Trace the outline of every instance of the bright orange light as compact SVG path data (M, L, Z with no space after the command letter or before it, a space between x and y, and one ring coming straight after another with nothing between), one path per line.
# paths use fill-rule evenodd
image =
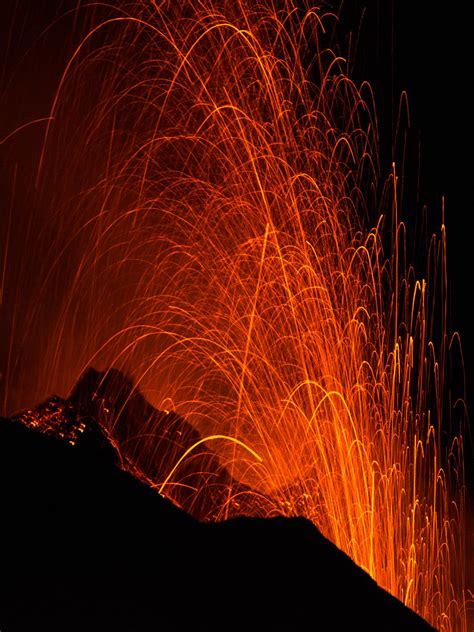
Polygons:
M48 377L42 388L68 389L86 366L118 366L134 376L138 386L158 408L171 408L200 430L203 442L222 437L211 444L234 476L254 489L252 514L305 515L382 586L442 630L466 630L463 561L463 526L462 412L451 410L445 384L450 343L446 329L445 229L431 241L429 279L418 279L405 260L405 227L399 220L395 166L382 196L377 169L376 122L368 86L357 87L346 74L344 60L322 45L321 33L331 28L335 16L288 1L203 2L135 2L114 9L105 6L69 63L54 101L38 172L38 185L52 192L53 221L46 227L54 260L42 274L38 305L52 300L56 316L44 325L49 347L39 373ZM167 473L153 470L160 439L150 420L142 419L122 447L171 498L186 459L194 458L195 449L176 450ZM215 507L210 493L207 512L199 517L209 520L231 514L231 503ZM59 278L65 292L52 291Z

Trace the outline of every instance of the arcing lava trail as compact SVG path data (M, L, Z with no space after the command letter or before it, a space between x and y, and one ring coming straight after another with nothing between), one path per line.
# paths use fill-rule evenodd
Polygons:
M377 122L367 86L357 87L347 75L344 60L323 44L335 17L318 7L286 0L223 2L205 0L198 3L125 2L77 12L90 26L65 69L53 103L36 176L37 186L49 199L37 246L42 258L25 319L26 338L37 323L42 323L36 355L37 393L68 392L86 366L115 367L131 375L151 403L196 429L196 441L176 442L172 468L161 472L157 459L162 422L153 414L135 418L123 437L123 411L134 391L101 420L122 451L171 499L179 486L195 492L202 519L230 517L245 496L245 514L304 516L385 589L441 630L466 629L464 585L462 411L449 405L444 225L430 247L431 278L419 279L406 261L405 228L399 219L396 166L384 184L377 167ZM204 472L190 483L184 474L206 445L228 473L226 493L216 495Z

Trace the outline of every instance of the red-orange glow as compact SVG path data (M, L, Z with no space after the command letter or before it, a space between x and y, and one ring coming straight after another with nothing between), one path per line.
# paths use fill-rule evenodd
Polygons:
M214 450L234 477L255 489L251 514L305 515L381 585L441 630L467 630L464 587L462 410L455 407L448 415L447 366L451 343L446 330L446 239L444 226L431 243L429 277L420 280L405 260L405 230L397 209L398 182L395 165L375 212L372 193L381 189L377 170L376 123L368 86L357 87L346 74L344 60L321 45L324 29L331 29L334 17L318 8L301 9L291 0L226 2L207 0L200 2L123 2L120 7L98 6L90 31L72 56L54 99L36 175L39 189L47 194L50 213L40 224L37 251L48 253L37 269L39 283L25 317L25 331L41 326L42 350L34 360L39 375L36 393L67 392L87 366L118 367L134 377L138 387L157 408L175 411L199 430L203 441L172 455L170 471L158 472L152 467L159 440L149 419L143 419L121 450L140 464L157 488L172 497L186 459L193 457L196 448ZM211 506L202 520L225 518L230 512L231 487L226 505Z

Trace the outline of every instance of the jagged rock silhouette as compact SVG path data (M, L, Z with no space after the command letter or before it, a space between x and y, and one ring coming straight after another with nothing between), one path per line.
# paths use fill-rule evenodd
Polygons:
M159 487L173 469L180 457L199 442L202 438L198 431L184 419L174 412L157 410L146 400L130 378L115 368L101 373L90 367L81 377L69 397L69 401L87 414L98 420L102 427L106 428L117 444L121 455L125 457L142 473ZM197 519L205 521L214 521L218 519L255 514L254 490L235 480L206 443L201 443L191 451L164 489L164 494ZM261 517L270 515L276 511L275 503L261 495L259 509Z
M39 407L10 419L0 419L1 502L3 517L1 628L9 631L58 630L198 630L246 629L297 630L314 629L384 631L431 630L428 624L381 588L305 519L263 519L239 518L213 524L201 524L123 468L124 462L97 420L78 405L76 396L70 401L53 398Z

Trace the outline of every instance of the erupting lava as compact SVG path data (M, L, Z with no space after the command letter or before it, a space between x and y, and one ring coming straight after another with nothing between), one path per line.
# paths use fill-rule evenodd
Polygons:
M152 467L159 444L151 419L142 419L120 449L139 462L160 491L173 497L183 464L204 449L214 450L236 480L255 489L253 515L267 514L269 497L276 513L306 516L382 586L441 630L466 630L464 582L462 407L453 407L446 383L451 340L447 335L445 229L431 242L427 280L419 279L406 261L405 230L398 213L396 168L381 185L378 169L376 120L368 85L357 87L346 74L344 60L322 45L325 29L331 29L334 16L292 0L165 2L144 1L82 9L93 22L66 68L54 100L37 173L38 187L46 194L50 211L40 218L35 289L31 291L26 328L41 324L36 364L40 376L37 393L66 392L88 364L103 369L112 365L128 372L155 407L172 410L196 427L203 438L184 453L176 450L173 470L157 473ZM225 503L201 519L226 518L235 491L230 486Z

